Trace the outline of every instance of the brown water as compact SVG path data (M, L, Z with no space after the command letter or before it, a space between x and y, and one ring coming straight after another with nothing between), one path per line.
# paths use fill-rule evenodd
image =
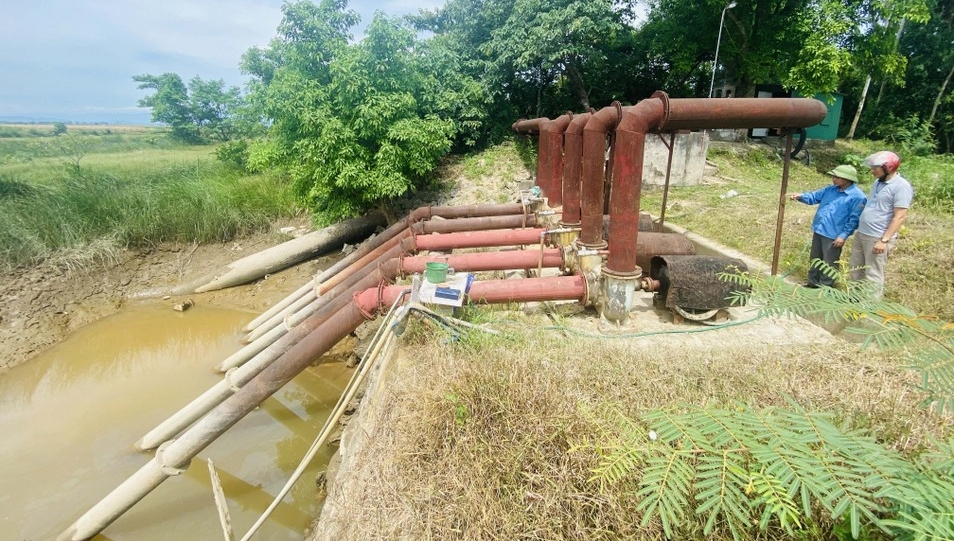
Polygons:
M183 313L172 311L168 305L142 304L84 327L50 350L0 376L0 540L51 540L151 458L152 454L135 451L132 446L146 432L217 382L221 377L210 368L239 348L240 328L256 314L199 305ZM309 368L204 450L184 475L170 478L94 539L98 540L181 541L224 539L212 495L206 458L213 460L226 495L236 537L241 537L269 504L316 436L352 372L339 362ZM299 540L319 509L314 480L331 456L327 447L257 534L256 540Z

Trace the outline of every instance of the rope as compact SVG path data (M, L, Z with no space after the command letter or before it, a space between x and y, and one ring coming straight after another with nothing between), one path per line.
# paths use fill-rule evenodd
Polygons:
M331 432L332 427L337 423L347 406L356 394L360 386L381 350L394 336L393 329L389 322L397 310L399 304L411 290L405 290L393 303L372 340L372 346L361 365L361 369L355 372L324 425L296 469L268 507L240 541L249 541L255 533L277 507L295 484L320 449ZM406 309L401 315L407 315Z

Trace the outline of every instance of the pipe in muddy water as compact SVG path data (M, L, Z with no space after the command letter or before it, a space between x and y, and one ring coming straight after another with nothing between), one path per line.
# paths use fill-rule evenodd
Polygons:
M213 386L210 390L191 402L154 428L136 443L137 447L144 450L154 448L176 435L239 389L277 359L289 348L322 325L331 314L350 301L353 293L364 290L382 282L389 282L402 273L422 273L428 261L449 261L455 269L466 272L513 269L536 265L540 253L528 251L524 253L505 252L462 254L447 256L430 256L398 257L400 247L393 247L379 258L389 257L376 266L368 268L367 272L353 275L347 280L316 300L317 305L313 313L239 367L224 380ZM544 266L562 268L564 264L563 251L558 249L549 249L544 255ZM284 330L284 326L279 326L277 334Z
M382 302L392 302L405 292L406 286L386 287L373 287L355 294L350 302L336 311L320 325L320 332L310 332L250 381L175 439L162 446L156 456L80 517L58 537L58 541L86 541L101 532L170 476L177 475L206 447L299 373L383 306ZM519 302L534 300L577 300L583 303L587 296L586 280L581 276L560 277L511 281L475 282L467 296L472 301L494 303Z
M311 332L281 356L282 362L272 363L255 378L221 403L214 411L199 420L178 438L161 447L161 451L152 459L85 513L58 537L57 541L78 541L92 539L169 477L180 473L196 455L310 364L318 356L327 351L354 329L365 319L364 315L352 302L337 312L322 325L322 332Z

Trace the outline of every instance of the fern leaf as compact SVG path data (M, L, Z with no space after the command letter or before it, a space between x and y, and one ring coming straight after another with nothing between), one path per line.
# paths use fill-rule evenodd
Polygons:
M643 474L637 494L641 499L636 509L642 514L641 526L646 526L654 516L658 516L668 538L673 536L673 528L685 520L690 494L690 482L693 477L693 469L686 454L674 450L668 454L647 459L643 470Z

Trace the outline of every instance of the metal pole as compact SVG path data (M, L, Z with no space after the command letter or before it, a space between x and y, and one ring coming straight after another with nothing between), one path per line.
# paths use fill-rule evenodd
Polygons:
M779 204L775 236L771 269L771 276L777 275L781 239L784 216L784 212L789 175L790 156L792 148L792 135L790 130L786 138L781 187L779 198Z
M717 47L716 47L709 92L707 97L712 98L713 95L714 81L718 64L718 59L725 14L727 10L736 6L736 2L732 0L722 11L717 41Z

